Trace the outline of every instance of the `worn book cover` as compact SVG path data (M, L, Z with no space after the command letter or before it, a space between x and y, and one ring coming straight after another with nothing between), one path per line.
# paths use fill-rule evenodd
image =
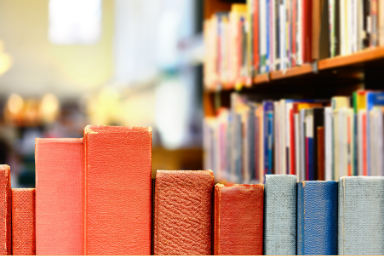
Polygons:
M141 127L94 126L87 126L84 131L85 159L85 254L110 254L115 255L128 254L147 255L151 253L151 194L152 132L151 128Z
M0 241L2 245L0 248L0 255L12 255L12 228L11 224L12 220L12 203L11 186L11 182L10 167L7 165L0 165L0 187L1 185L0 194L1 201L0 210L1 215L0 222L1 226L0 235Z
M27 189L21 189L12 189L12 255L35 255L36 253L35 224L35 188Z
M157 171L156 179L155 192L154 225L154 255L165 255L174 254L179 255L183 254L202 255L209 255L213 253L212 228L213 193L214 179L212 171Z
M264 195L264 187L262 184L256 185L228 185L216 184L214 192L214 255L263 255L263 217Z

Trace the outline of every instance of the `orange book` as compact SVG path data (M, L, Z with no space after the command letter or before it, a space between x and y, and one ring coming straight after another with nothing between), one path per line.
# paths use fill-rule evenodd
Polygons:
M12 189L12 255L36 255L35 223L35 189L34 188L30 189Z
M67 138L69 139L43 139L37 138L35 144L36 180L36 253L42 255L56 255L60 254L71 255L79 255L84 254L84 156L83 139Z
M84 130L85 158L85 195L85 254L94 255L98 254L109 255L151 255L151 234L152 188L151 184L152 160L152 128L130 127L96 126L87 126Z
M0 165L0 187L1 185L0 194L1 201L0 208L0 215L2 216L0 219L0 225L2 230L0 232L0 242L2 246L0 248L0 255L11 255L12 251L11 249L12 243L12 229L11 225L12 219L12 203L11 186L11 182L10 167L7 165Z
M325 163L324 140L324 127L317 127L317 147L318 145L317 154L318 173L318 180L325 180Z

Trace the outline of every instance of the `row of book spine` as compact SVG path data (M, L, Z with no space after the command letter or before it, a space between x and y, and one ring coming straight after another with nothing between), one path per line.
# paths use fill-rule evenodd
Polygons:
M247 4L233 4L230 12L222 12L214 14L211 18L205 21L204 34L207 51L205 62L205 85L210 89L216 89L221 86L225 88L232 88L236 86L251 84L255 75L277 70L283 70L326 58L355 53L369 47L384 46L384 0L289 0L247 0Z
M151 201L151 195L138 195L136 190L147 190L140 186L128 193L122 187L112 188L118 184L108 183L96 178L101 184L98 195L100 199L97 205L102 207L91 212L104 218L89 218L88 208L79 207L74 200L72 190L79 189L81 182L77 182L77 187L69 187L65 190L52 191L48 195L36 188L36 198L34 189L10 189L10 168L4 165L0 169L1 198L0 202L1 218L1 253L19 255L48 254L53 255L112 254L142 254L149 255L152 242L155 255L178 254L208 255L212 254L253 255L295 255L320 254L324 255L367 254L384 254L384 224L383 220L384 204L384 177L341 177L339 181L310 181L297 183L295 175L266 175L266 184L244 185L230 185L214 184L214 177L212 171L158 171L154 188L154 219L153 236L145 234L151 230L151 211L140 208L140 201ZM38 210L40 194L55 201L54 215L48 210L46 214ZM61 180L51 182L58 184L73 183L68 176ZM136 178L132 171L127 171L125 177ZM78 207L78 211L74 211L73 207ZM136 158L134 153L129 156Z
M231 98L231 108L220 108L216 117L205 117L204 128L204 168L213 170L218 181L224 181L236 183L265 183L265 174L290 174L297 175L298 181L321 180L336 181L342 176L384 176L384 128L383 124L384 112L384 92L360 90L355 92L352 97L338 96L328 100L297 99L263 100L262 96L250 94L232 93Z

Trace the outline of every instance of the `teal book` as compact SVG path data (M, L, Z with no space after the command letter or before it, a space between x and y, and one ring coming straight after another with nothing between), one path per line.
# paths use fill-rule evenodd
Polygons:
M264 244L264 255L296 255L296 220L297 194L296 175L266 175L265 192L265 213L264 217L265 221Z
M350 176L346 177L341 177L339 181L339 187L338 212L339 216L338 223L338 254L343 255L384 255L384 177L377 177Z

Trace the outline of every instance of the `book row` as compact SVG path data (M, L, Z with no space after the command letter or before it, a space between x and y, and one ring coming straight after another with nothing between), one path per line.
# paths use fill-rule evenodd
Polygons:
M230 108L220 108L216 117L206 117L204 121L204 169L212 169L218 181L225 181L235 183L265 183L265 174L290 174L297 175L298 181L321 180L336 181L342 176L384 176L384 128L383 124L384 112L384 92L360 90L355 92L352 98L343 96L335 97L329 100L283 99L278 101L264 100L261 96L250 94L232 93L231 98Z
M295 175L266 175L266 184L242 185L230 185L214 184L214 177L212 171L157 171L154 189L153 217L150 204L143 207L142 202L151 202L151 196L143 193L152 190L140 185L133 189L124 190L124 178L132 181L139 172L134 175L131 169L121 176L121 181L114 183L97 179L101 184L97 191L87 190L83 193L75 193L84 187L84 179L78 179L78 175L70 175L74 166L62 167L71 161L64 155L63 162L58 161L59 170L51 167L49 175L54 176L61 170L70 174L52 181L50 185L58 188L50 191L41 187L34 189L10 189L10 168L5 165L0 166L0 183L1 187L0 208L2 215L0 229L2 233L0 240L3 244L0 254L29 255L47 255L120 254L124 255L133 254L150 255L152 245L154 255L164 255L168 254L219 255L229 254L236 255L295 255L318 254L322 255L351 254L384 254L384 224L383 220L384 208L384 177L343 177L338 181L310 181L297 183ZM95 194L100 198L96 204L90 200ZM48 208L48 199L54 202L55 208ZM104 176L115 175L98 170ZM52 152L57 152L61 149L51 148ZM151 224L153 220L153 235L151 235ZM140 169L140 163L132 162ZM114 164L115 169L119 169L119 164ZM56 140L56 145L60 145L60 140ZM129 156L135 158L136 152ZM69 184L73 186L62 189Z
M230 12L220 12L215 14L204 23L204 35L207 51L205 62L205 85L211 89L216 89L220 86L231 89L237 85L252 84L252 79L255 75L277 70L282 70L323 59L357 52L369 47L384 46L384 0L366 0L362 1L350 0L246 0L247 4L233 4Z

